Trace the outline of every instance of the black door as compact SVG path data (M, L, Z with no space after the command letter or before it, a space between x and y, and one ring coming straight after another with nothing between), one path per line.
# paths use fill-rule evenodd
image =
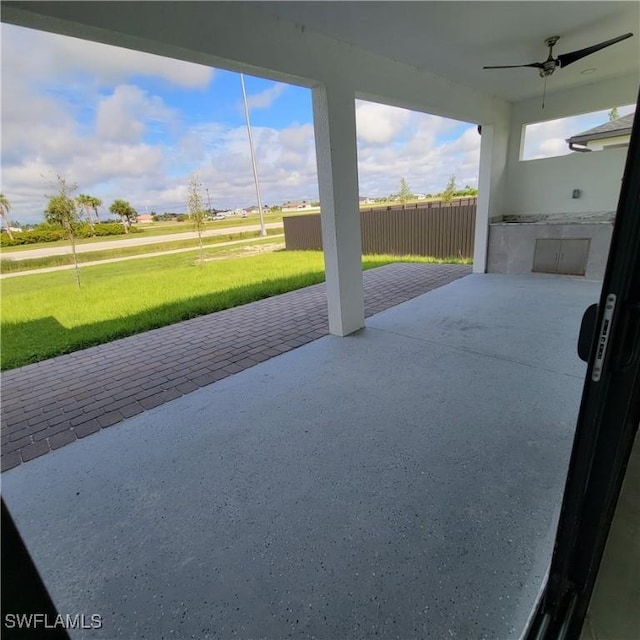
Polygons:
M640 130L639 97L613 232L608 262L597 312L591 315L593 330L589 330L588 313L583 324L580 351L588 353L588 367L548 580L526 636L526 640L558 640L579 638L591 595L640 418Z

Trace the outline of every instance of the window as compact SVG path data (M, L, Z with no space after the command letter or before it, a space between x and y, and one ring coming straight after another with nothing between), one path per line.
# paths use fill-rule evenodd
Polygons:
M628 105L600 111L530 124L524 126L521 160L532 160L560 156L582 151L589 151L625 147L630 134L632 115L636 106Z

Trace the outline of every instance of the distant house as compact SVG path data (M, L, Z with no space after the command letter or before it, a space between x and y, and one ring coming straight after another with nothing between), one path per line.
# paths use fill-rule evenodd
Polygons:
M359 202L361 205L366 204L371 204L375 201L372 198L363 196L360 196L359 198Z
M566 140L569 146L572 151L586 152L597 150L628 147L633 123L634 113L632 113L608 122L573 136Z
M137 222L142 224L151 223L153 222L153 216L152 214L148 214L144 213L146 214L138 214L137 218Z
M259 213L259 210L258 206L254 205L249 207L248 207L243 211L245 211L250 214L255 214ZM263 213L269 213L270 211L270 207L266 206L262 206Z
M288 201L284 203L281 208L283 212L290 211L294 211L304 209L309 209L313 208L310 202L304 200L301 201Z

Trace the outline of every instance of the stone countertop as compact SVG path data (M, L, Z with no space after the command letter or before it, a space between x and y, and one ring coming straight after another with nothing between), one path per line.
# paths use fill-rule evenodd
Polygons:
M612 224L615 218L615 212L592 212L587 213L562 213L531 215L506 215L492 219L491 224L544 224L548 225L587 224Z

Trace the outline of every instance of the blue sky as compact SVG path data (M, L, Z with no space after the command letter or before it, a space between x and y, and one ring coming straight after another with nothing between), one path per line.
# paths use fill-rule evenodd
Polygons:
M189 176L195 171L216 208L245 207L256 203L239 77L236 73L28 29L2 24L2 191L12 204L11 218L24 223L42 221L47 194L53 193L56 174L78 185L78 191L101 197L104 211L116 197L128 200L140 212L185 211ZM474 125L379 104L356 101L360 195L376 197L395 192L403 176L416 193L440 192L454 173L460 186L477 184L480 138ZM318 200L311 90L245 75L263 202L274 205L292 199ZM530 136L533 158L539 151L538 147L552 136L561 151L566 125Z

